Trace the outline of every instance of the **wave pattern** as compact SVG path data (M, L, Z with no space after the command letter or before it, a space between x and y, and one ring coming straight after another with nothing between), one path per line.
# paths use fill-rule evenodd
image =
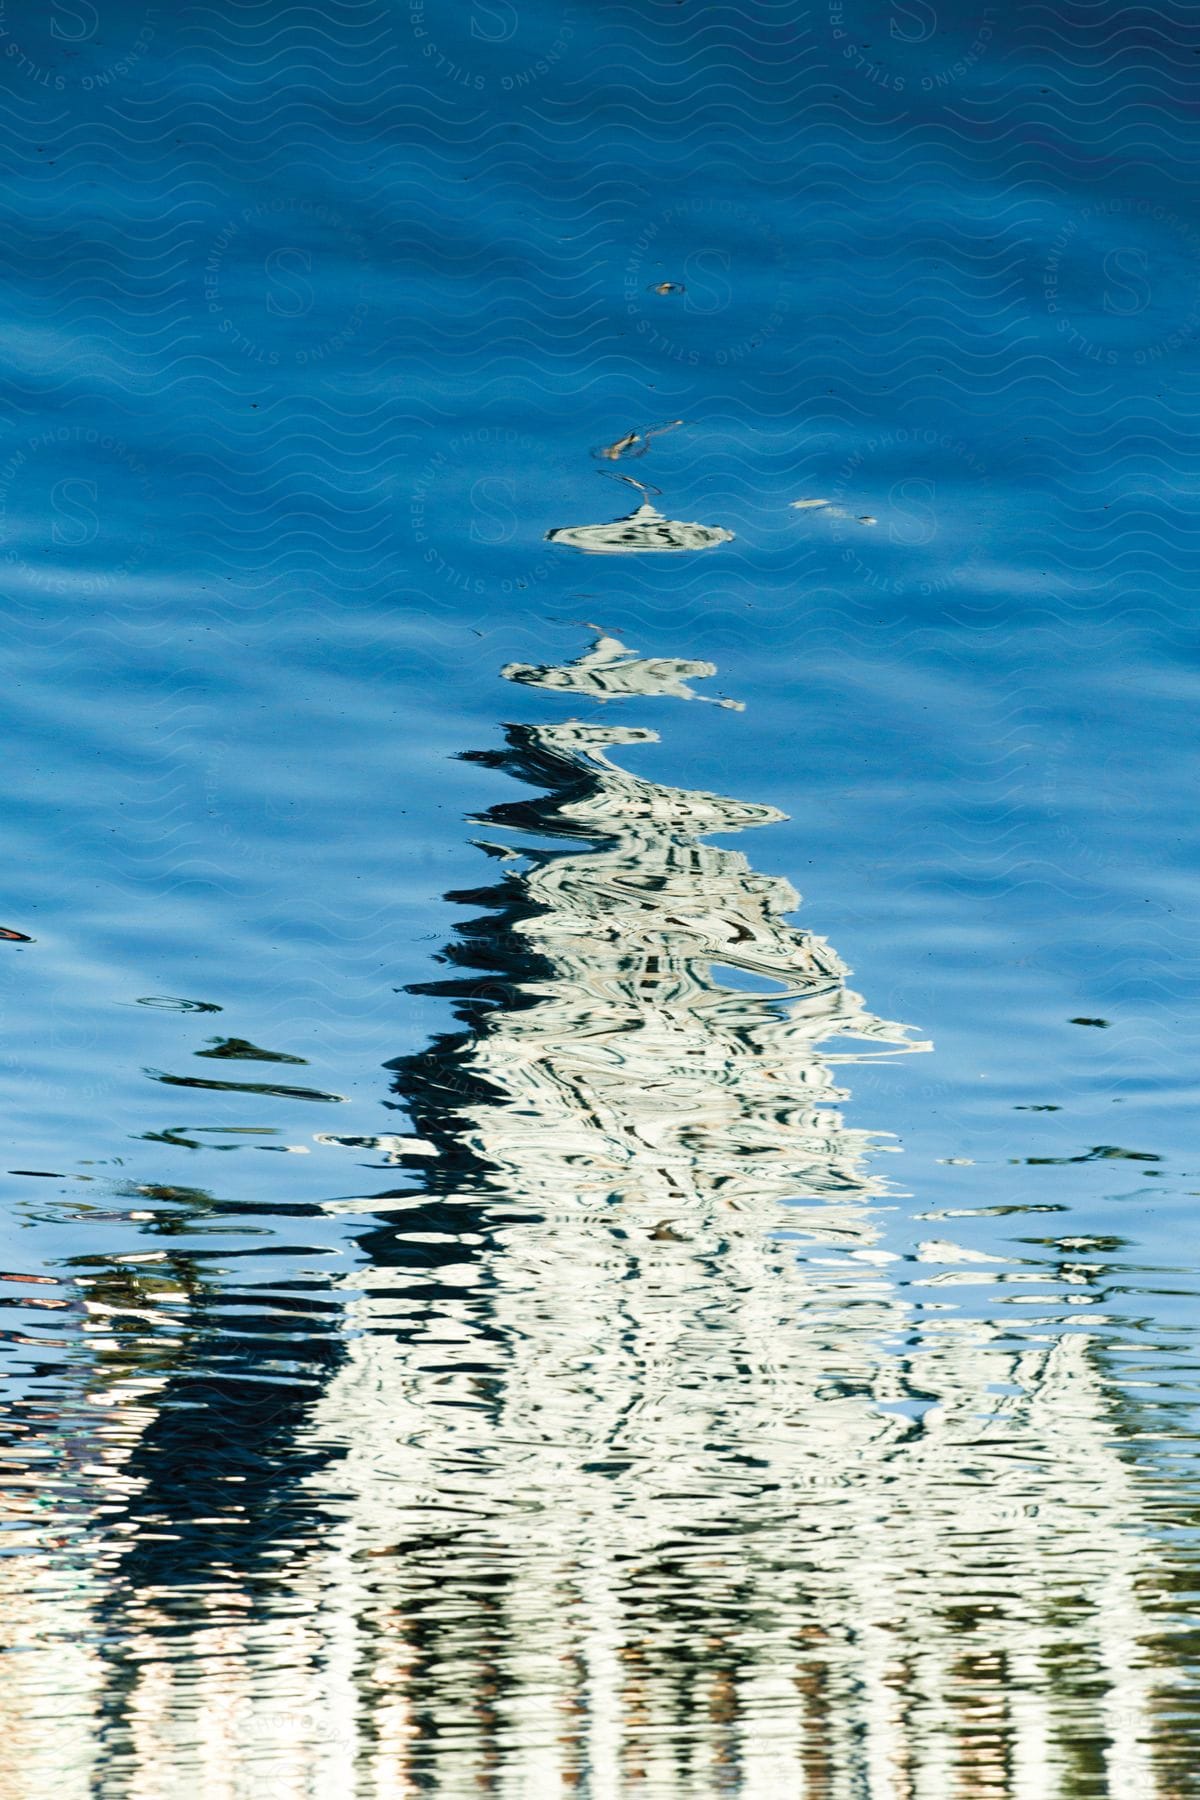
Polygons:
M450 1002L460 1027L393 1061L394 1094L413 1130L363 1136L315 1134L320 1148L376 1152L402 1183L386 1193L286 1208L294 1231L348 1231L357 1267L343 1278L302 1276L295 1247L270 1246L289 1275L238 1286L197 1247L200 1232L262 1231L271 1209L144 1183L128 1195L159 1247L48 1284L56 1329L78 1339L52 1412L34 1391L14 1434L7 1505L29 1536L4 1592L7 1643L31 1643L5 1701L21 1764L9 1792L49 1792L49 1718L60 1793L252 1793L268 1778L284 1792L552 1791L872 1794L1039 1793L1170 1794L1191 1750L1177 1708L1190 1672L1163 1526L1183 1527L1140 1445L1146 1418L1112 1373L1127 1336L1098 1306L1108 1258L1100 1240L1045 1239L1047 1254L1002 1258L934 1237L900 1257L883 1242L898 1193L872 1166L886 1143L843 1120L841 1072L931 1046L868 1011L827 942L787 922L799 896L710 838L782 821L777 809L639 778L612 757L655 741L647 727L561 722L507 727L505 748L471 757L535 791L481 815L500 880L449 898L479 909L443 952L452 973L416 988ZM511 666L520 685L646 701L681 696L712 664L640 656L604 635L573 664ZM965 1306L961 1283L990 1285L995 1305ZM241 1059L284 1055L227 1037Z
M688 4L688 0L282 0L0 0L3 198L0 611L6 646L2 1076L13 1145L2 1171L5 1759L0 1800L475 1791L925 1797L1187 1795L1197 1763L1186 1615L1195 1590L1194 1213L1197 1007L1194 426L1196 394L1195 20L1189 7L1091 0L1007 9L900 0ZM937 1058L855 998L829 945L786 922L794 894L721 841L763 823L882 1013L928 1024ZM680 707L670 742L693 790L671 788L654 727L719 664L749 703ZM263 1062L216 1082L212 1011L227 1041L304 1062L302 1086ZM502 751L454 760L491 729L499 663L524 702ZM616 525L610 475L628 454L656 502ZM497 876L483 889L456 821L482 817ZM647 654L609 637L574 662L580 619L603 619ZM450 892L482 910L428 966L449 928ZM913 1198L878 1174L897 1140ZM645 723L610 724L623 695ZM496 800L514 774L536 797Z

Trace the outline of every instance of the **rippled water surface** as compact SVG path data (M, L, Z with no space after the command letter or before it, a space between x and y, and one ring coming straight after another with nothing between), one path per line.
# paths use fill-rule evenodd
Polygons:
M0 1800L376 1800L410 1794L844 1800L1167 1800L1198 1793L1196 1352L1197 700L1195 21L1185 9L935 7L372 1L0 4L5 226L0 541L5 663L2 954L5 1119L0 1521Z

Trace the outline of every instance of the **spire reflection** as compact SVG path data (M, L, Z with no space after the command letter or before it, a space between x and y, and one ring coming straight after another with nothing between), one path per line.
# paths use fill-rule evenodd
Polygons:
M625 767L653 732L590 719L507 727L502 748L470 754L527 790L478 819L495 879L451 898L472 910L441 957L445 973L410 990L448 1001L455 1027L391 1065L394 1101L412 1130L316 1141L379 1152L396 1185L364 1201L358 1267L340 1283L279 1282L269 1315L220 1320L231 1296L186 1241L228 1206L195 1189L177 1209L168 1275L187 1303L191 1329L108 1357L107 1391L136 1380L108 1471L90 1475L83 1435L70 1436L72 1492L91 1506L73 1565L42 1550L30 1605L71 1620L74 1661L59 1659L76 1792L309 1796L441 1793L810 1796L821 1800L1173 1796L1189 1763L1169 1725L1185 1652L1157 1612L1165 1578L1132 1445L1137 1416L1105 1374L1103 1320L1078 1328L1106 1276L1105 1256L1003 1260L941 1240L889 1250L881 1140L842 1117L849 1070L931 1046L869 1010L827 942L794 924L795 890L712 840L779 820L774 808L650 781ZM605 635L573 664L509 666L508 679L580 702L693 699L711 664L637 655ZM149 1301L151 1274L105 1276L112 1309ZM22 1717L45 1717L49 1690L41 1662L11 1704ZM30 1779L12 1793L50 1792L33 1742Z
M1120 1419L1090 1338L1050 1323L1014 1349L1012 1328L958 1311L942 1277L881 1248L879 1142L841 1117L843 1071L859 1062L930 1048L866 1008L830 945L786 921L799 902L791 886L706 840L777 820L771 808L645 781L616 760L653 737L637 726L574 723L509 726L504 749L475 755L536 791L484 815L496 881L451 898L478 910L445 951L449 974L416 990L450 1000L460 1028L393 1066L414 1135L387 1139L387 1159L417 1181L371 1235L349 1355L316 1407L321 1429L349 1445L345 1474L356 1496L338 1536L364 1685L388 1696L362 1758L381 1792L473 1786L511 1795L552 1791L925 1796L1159 1792L1153 1635L1140 1595L1149 1576L1136 1478L1119 1451ZM640 658L606 638L567 667L509 667L510 680L598 700L691 692L711 666ZM1020 1271L970 1269L969 1279L1027 1281Z

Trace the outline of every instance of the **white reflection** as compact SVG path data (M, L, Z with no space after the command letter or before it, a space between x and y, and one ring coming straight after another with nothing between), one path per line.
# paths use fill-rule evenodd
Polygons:
M799 900L789 884L705 839L778 820L773 808L645 781L613 758L652 739L648 730L573 723L509 729L507 750L489 758L541 793L487 815L499 877L447 953L460 1030L395 1066L414 1132L316 1141L376 1150L413 1185L384 1202L346 1287L348 1333L294 1440L313 1464L283 1525L246 1517L255 1555L219 1568L182 1615L170 1591L136 1590L111 1607L124 1565L103 1532L70 1600L39 1570L38 1620L9 1606L18 1635L66 1620L74 1642L50 1676L42 1659L8 1693L14 1733L58 1704L70 1720L60 1794L370 1796L487 1792L515 1800L553 1794L900 1800L1173 1795L1166 1765L1172 1674L1144 1598L1162 1579L1138 1479L1117 1448L1123 1422L1090 1339L1063 1328L1062 1288L1091 1282L1083 1265L1040 1275L1037 1312L1003 1324L956 1311L948 1278L997 1279L969 1247L929 1238L904 1255L881 1244L894 1196L875 1166L884 1144L840 1115L842 1069L930 1047L868 1010L827 942L786 922ZM710 664L639 657L605 637L574 665L509 668L512 680L598 699L690 693ZM36 1744L0 1793L41 1798L52 1790ZM105 1475L120 1533L122 1470Z

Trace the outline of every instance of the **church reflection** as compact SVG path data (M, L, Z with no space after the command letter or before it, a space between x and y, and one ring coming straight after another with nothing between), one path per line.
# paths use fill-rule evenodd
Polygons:
M472 754L530 790L480 820L495 879L455 898L474 911L444 952L445 975L414 990L448 1001L457 1026L393 1065L394 1099L412 1131L323 1143L379 1152L396 1176L356 1240L364 1262L344 1283L297 1295L301 1321L213 1331L221 1284L184 1271L192 1333L164 1353L128 1424L123 1496L91 1519L74 1657L77 1792L319 1795L443 1793L887 1797L1171 1796L1186 1762L1169 1729L1178 1664L1152 1606L1164 1578L1129 1450L1130 1414L1106 1381L1096 1336L1075 1328L1067 1300L1091 1300L1104 1261L1028 1271L963 1261L963 1278L992 1284L998 1305L982 1318L956 1306L955 1245L899 1255L883 1247L883 1144L841 1116L846 1068L930 1047L867 1009L828 943L788 922L799 897L714 838L773 822L773 809L639 778L624 762L652 733L601 719L508 727L503 749ZM709 665L639 657L604 636L576 664L506 669L509 679L585 702L696 695ZM245 1529L229 1524L229 1485L245 1490ZM66 1594L51 1547L43 1579Z

